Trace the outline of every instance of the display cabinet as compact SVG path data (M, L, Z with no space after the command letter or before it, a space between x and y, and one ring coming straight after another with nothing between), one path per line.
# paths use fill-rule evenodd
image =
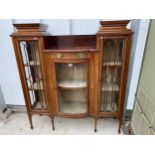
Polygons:
M54 128L54 116L60 116L68 118L82 118L90 116L94 118L94 128L97 132L97 120L102 117L113 117L119 119L119 133L122 120L126 87L130 50L131 38L132 32L125 27L129 21L116 21L110 22L106 21L102 21L100 31L95 35L52 36L46 32L47 26L40 24L14 24L16 31L11 35L13 42L23 90L28 114L32 129L33 128L32 121L32 114L47 115L51 118L53 130Z

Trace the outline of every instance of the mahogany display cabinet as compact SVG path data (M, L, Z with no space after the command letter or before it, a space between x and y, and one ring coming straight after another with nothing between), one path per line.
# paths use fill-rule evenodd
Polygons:
M120 133L120 129L122 121L124 106L126 88L128 73L128 69L130 54L132 31L126 28L129 21L125 20L126 21L101 21L101 26L96 35L79 35L53 36L46 32L48 26L41 24L14 24L15 32L11 35L14 47L17 62L21 81L26 104L27 111L31 126L33 130L32 118L32 114L47 115L51 118L53 130L55 129L54 124L54 116L61 116L67 118L77 118L94 117L94 130L97 131L97 119L104 117L109 117L118 118L119 124L118 132Z

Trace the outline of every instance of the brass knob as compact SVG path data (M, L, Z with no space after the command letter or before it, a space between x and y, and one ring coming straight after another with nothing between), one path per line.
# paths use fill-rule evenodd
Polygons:
M77 53L77 57L80 58L85 58L86 55L83 53Z
M62 58L63 56L63 54L59 53L57 53L56 56L56 58Z

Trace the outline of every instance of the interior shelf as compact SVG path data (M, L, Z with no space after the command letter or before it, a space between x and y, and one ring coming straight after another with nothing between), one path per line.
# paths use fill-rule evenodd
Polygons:
M43 81L38 81L40 82L35 82L32 84L31 85L29 88L29 90L43 90L44 89L43 85Z
M37 110L42 109L40 110L45 109L47 108L46 103L45 101L41 102L42 101L37 101L39 102L35 102L32 107L33 110Z
M58 87L62 88L66 89L64 88L77 89L86 88L87 86L87 82L85 81L60 81L62 82L58 82Z
M60 111L64 113L76 114L81 113L86 113L87 111L87 104L86 104L82 102L60 102Z
M108 84L107 86L103 85L105 86L102 86L101 90L104 91L119 91L119 86L116 84Z
M103 62L103 66L112 66L110 67L117 66L121 66L121 62Z
M24 65L26 66L40 66L40 61L38 60L36 61L31 61L28 63Z
M104 111L109 112L107 111L111 112L115 112L118 111L118 107L116 103L112 103L111 105L111 103L107 103L107 105L101 104L101 111L104 112ZM112 105L113 105L113 106L112 107Z

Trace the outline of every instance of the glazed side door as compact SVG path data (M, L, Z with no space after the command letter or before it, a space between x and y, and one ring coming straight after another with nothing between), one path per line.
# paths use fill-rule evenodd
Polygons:
M27 107L32 113L49 114L49 107L47 98L46 94L46 90L45 86L43 70L42 63L41 53L42 51L41 42L40 38L34 37L18 37L14 39L13 40L14 45L16 48L16 55L18 66L20 71L20 75L23 89L25 99Z
M99 115L102 116L102 115L106 116L114 116L119 117L121 109L124 106L121 104L124 104L124 100L122 100L122 96L126 96L123 94L123 90L125 93L126 83L125 79L127 72L126 70L125 70L128 58L128 52L127 48L128 42L128 38L123 36L117 36L115 37L102 37L102 39L100 39L100 45L101 49L100 54L100 90L99 95L100 93L99 108Z

